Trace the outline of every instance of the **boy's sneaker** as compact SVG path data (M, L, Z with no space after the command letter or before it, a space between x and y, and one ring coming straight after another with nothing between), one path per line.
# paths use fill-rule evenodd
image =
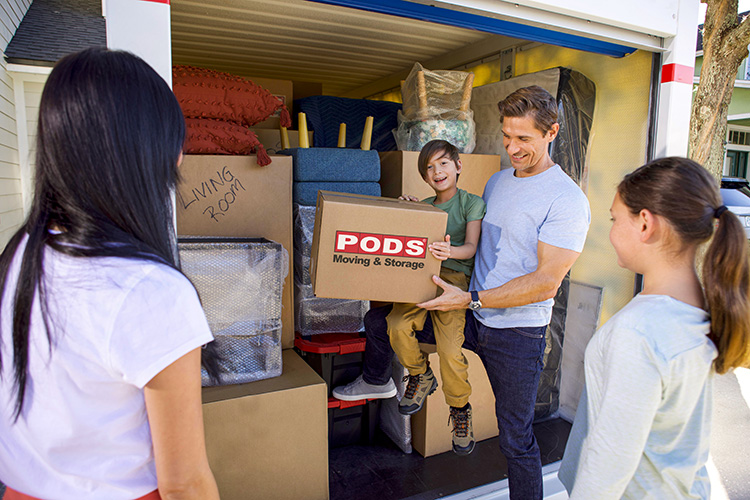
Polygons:
M404 395L399 403L399 412L404 415L411 415L418 412L422 407L426 398L436 390L438 385L431 368L428 365L427 370L424 374L414 376L406 374L403 381L407 382Z
M472 423L471 407L468 403L463 409L450 406L449 423L452 419L453 427L452 436L452 447L454 452L459 455L468 455L473 451L475 444Z
M346 401L357 401L365 399L385 399L393 397L397 395L397 389L392 379L389 379L387 384L381 385L375 385L365 382L360 374L354 381L344 386L340 386L333 389L332 393L335 398Z

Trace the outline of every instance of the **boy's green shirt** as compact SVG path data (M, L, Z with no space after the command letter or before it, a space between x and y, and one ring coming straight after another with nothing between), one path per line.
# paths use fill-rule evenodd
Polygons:
M435 204L435 196L422 200L444 211L448 214L446 234L450 234L451 246L462 246L465 242L467 222L482 219L486 212L486 205L483 199L462 189L458 189L456 194L447 202L440 204ZM474 263L474 257L467 259L456 259L450 258L443 262L441 266L464 273L471 277Z

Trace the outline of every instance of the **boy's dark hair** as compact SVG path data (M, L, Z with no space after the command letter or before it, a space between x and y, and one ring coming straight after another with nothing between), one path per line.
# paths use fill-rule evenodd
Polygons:
M456 162L460 159L458 148L449 142L444 140L432 140L423 146L418 158L418 169L423 179L426 179L427 168L430 161L437 153L443 153L443 156L447 156L452 161Z
M554 97L547 91L540 86L535 85L521 88L508 95L504 100L497 103L500 114L500 121L502 124L504 117L521 117L529 115L533 118L535 127L545 135L551 129L553 124L557 123L558 115L558 111L557 104Z

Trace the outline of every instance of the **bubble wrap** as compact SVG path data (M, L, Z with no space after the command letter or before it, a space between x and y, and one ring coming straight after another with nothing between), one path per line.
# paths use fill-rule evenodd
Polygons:
M463 120L467 119L467 110L471 95L471 83L474 77L471 73L459 71L439 70L430 70L426 69L416 62L412 69L402 85L402 110L401 117L408 121L430 119L437 119L450 120L454 119Z
M288 255L280 244L263 239L221 238L189 238L180 240L178 247L183 271L196 287L221 358L220 365L222 371L221 384L243 383L277 376L281 374L281 301L284 280L288 270ZM202 375L204 386L210 384L205 370Z
M311 285L311 278L309 272L313 235L316 211L316 207L294 204L294 266L295 280L304 285Z
M365 314L369 309L369 301L322 298L314 297L309 271L316 207L294 204L294 265L295 297L295 329L304 336L328 333L340 333L359 332L364 330L363 318Z
M392 376L398 392L397 397L385 399L381 401L379 428L405 453L412 453L411 416L403 415L398 411L398 405L405 391L406 383L403 379L407 373L399 361L397 356L393 356L392 369L393 367Z
M369 309L369 301L324 298L314 297L311 285L305 285L295 281L295 328L303 335L311 335L329 333L344 333L364 331L363 317Z
M476 140L475 124L472 119L462 120L444 120L434 119L419 121L403 121L399 112L399 122L398 129L394 132L399 150L412 151L420 151L430 141L439 139L447 141L457 147L461 153L471 154L475 148Z
M420 151L427 142L437 139L445 140L453 144L463 153L472 153L476 144L476 133L473 112L469 107L472 91L473 74L468 72L439 70L433 71L424 68L416 62L401 88L403 106L397 115L398 127L394 133L399 150Z

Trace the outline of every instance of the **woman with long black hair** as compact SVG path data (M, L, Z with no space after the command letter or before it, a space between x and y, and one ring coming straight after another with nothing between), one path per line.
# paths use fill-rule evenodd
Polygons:
M178 104L166 82L142 60L126 52L92 49L62 58L51 72L43 92L39 112L34 196L28 219L10 240L0 258L0 477L8 487L5 498L98 499L218 498L217 488L206 458L200 396L200 347L213 340L195 290L179 269L176 253L171 193L176 184L186 126Z

